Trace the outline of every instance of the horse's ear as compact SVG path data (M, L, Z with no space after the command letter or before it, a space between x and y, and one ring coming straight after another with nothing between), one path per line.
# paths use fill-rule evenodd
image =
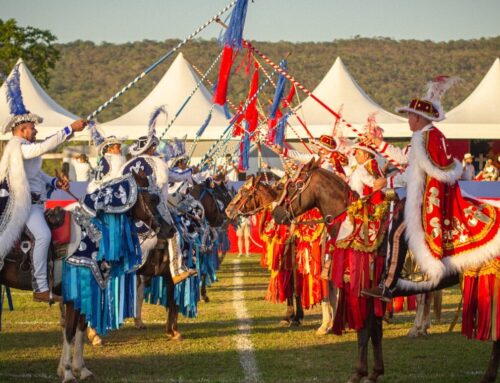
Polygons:
M243 186L244 187L249 187L253 185L254 183L254 177L255 179L254 175L249 175L251 176L248 176Z
M254 185L258 184L261 180L263 176L262 174L259 174L256 178L254 182Z
M318 157L314 162L313 167L312 165L313 170L315 168L319 168L321 165L321 158Z

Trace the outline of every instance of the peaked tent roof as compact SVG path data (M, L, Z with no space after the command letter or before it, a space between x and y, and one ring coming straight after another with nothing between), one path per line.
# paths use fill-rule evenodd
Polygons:
M165 105L168 113L168 121L171 120L195 88L199 79L194 70L180 52L169 69L148 96L131 110L118 118L101 125L102 131L107 135L125 136L129 139L134 139L147 134L147 124L152 111L160 105ZM205 121L212 106L211 93L202 85L192 97L167 133L166 137L182 137L187 134L187 139L194 139L199 128ZM216 105L213 111L211 119L201 139L218 139L229 124L221 107ZM157 125L157 133L162 134L167 125L166 118L160 118Z
M341 114L344 119L358 129L365 125L368 117L371 113L376 112L376 120L383 129L385 137L410 137L410 132L406 119L386 111L369 97L351 76L340 57L337 57L333 65L318 86L314 89L313 94L335 111L341 110ZM336 118L309 96L297 107L297 115L304 120L309 130L314 137L318 137L322 134L331 134ZM302 137L308 137L296 117L291 116L288 121ZM343 134L350 136L356 135L348 128L344 128ZM292 132L288 132L287 137L292 139L297 137Z
M45 91L36 80L22 59L19 59L16 65L19 64L20 81L22 94L24 103L27 109L36 114L40 115L44 119L43 123L37 125L38 134L36 139L44 139L70 124L79 117L66 110L52 99ZM6 90L7 84L4 82L0 88L0 122L3 123L10 117L10 110L7 99ZM11 137L10 133L4 135L0 134L0 139L7 139ZM86 137L85 132L77 133L77 137ZM9 77L13 74L11 70Z
M437 125L443 132L447 138L466 138L489 139L500 139L500 59L497 57L493 64L479 84L475 89L462 103L446 114L446 119Z

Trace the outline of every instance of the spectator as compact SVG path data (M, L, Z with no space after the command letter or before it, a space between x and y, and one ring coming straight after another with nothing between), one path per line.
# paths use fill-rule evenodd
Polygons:
M492 159L488 159L482 171L478 174L476 178L477 180L486 181L496 181L498 178L498 170L494 163Z
M75 157L73 164L75 171L75 181L86 182L90 181L93 177L93 170L89 162L88 157L84 154Z
M241 257L243 254L243 245L245 245L245 255L249 258L250 239L251 227L251 222L250 217L239 216L238 223L236 232L238 239L238 250L239 252L238 257Z
M472 153L466 153L464 156L462 164L463 166L463 172L461 178L462 180L471 181L475 179L475 171L473 163L473 159L474 157L470 154Z

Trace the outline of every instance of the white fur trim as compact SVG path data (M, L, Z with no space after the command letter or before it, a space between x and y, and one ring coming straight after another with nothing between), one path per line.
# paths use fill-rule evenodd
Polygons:
M477 267L500 255L500 233L495 238L486 245L452 257L446 257L441 261L432 255L426 243L422 223L422 203L427 175L449 184L453 184L460 177L461 169L460 163L456 160L454 169L445 172L431 164L423 144L423 131L414 132L412 139L412 149L410 153L410 165L408 169L408 176L407 195L405 211L406 237L408 241L409 247L422 271L428 275L430 280L426 283L429 288L434 286L446 275L462 271L467 268ZM401 281L400 286L404 288L405 283ZM410 281L407 286L415 286Z
M0 179L4 179L8 174L11 197L15 202L12 209L11 218L4 231L0 235L0 270L3 265L3 260L20 236L23 230L31 209L31 200L30 189L24 168L21 147L22 140L17 137L13 137L6 146L0 161Z

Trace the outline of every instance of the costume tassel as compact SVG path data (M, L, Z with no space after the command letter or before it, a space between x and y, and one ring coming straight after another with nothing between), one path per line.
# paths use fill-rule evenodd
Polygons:
M286 77L282 74L280 74L277 83L274 96L273 101L270 112L269 118L273 119L276 117L276 113L279 107L281 99L283 98L286 82ZM285 70L286 72L287 68L287 62L286 60L282 60L279 65L281 69Z
M229 46L238 50L242 48L242 40L243 32L246 16L248 4L248 0L238 0L232 11L231 18L228 27L223 36L222 42L225 46Z
M257 99L256 94L259 87L259 73L257 64L256 63L254 72L251 83L250 91L248 97L251 101L248 106L245 113L245 118L248 123L248 132L253 133L257 127L258 123Z
M232 124L234 120L233 131L233 137L239 137L243 135L244 131L242 127L242 123L244 119L244 113L242 112L243 106L243 101L241 101L238 109L236 113L233 117L233 121L231 121Z
M275 134L274 143L283 147L284 143L285 134L285 130L289 114L285 114L280 120L277 125Z
M242 47L243 38L242 38L248 4L248 0L238 0L231 15L231 19L228 27L221 41L224 47L220 68L218 85L214 95L214 103L222 106L226 101L227 91L230 74L234 59L237 53Z
M250 138L248 129L246 129L244 134L244 138L240 144L240 151L239 166L239 170L246 171L248 170L249 164L249 158Z
M235 58L236 57L231 46L224 46L221 61L217 86L213 95L213 102L218 105L224 105L226 101L227 95L227 91L231 69Z
M204 132L206 128L209 124L211 120L212 114L212 110L214 109L211 109L206 119L199 129L196 134L197 137L200 137Z

